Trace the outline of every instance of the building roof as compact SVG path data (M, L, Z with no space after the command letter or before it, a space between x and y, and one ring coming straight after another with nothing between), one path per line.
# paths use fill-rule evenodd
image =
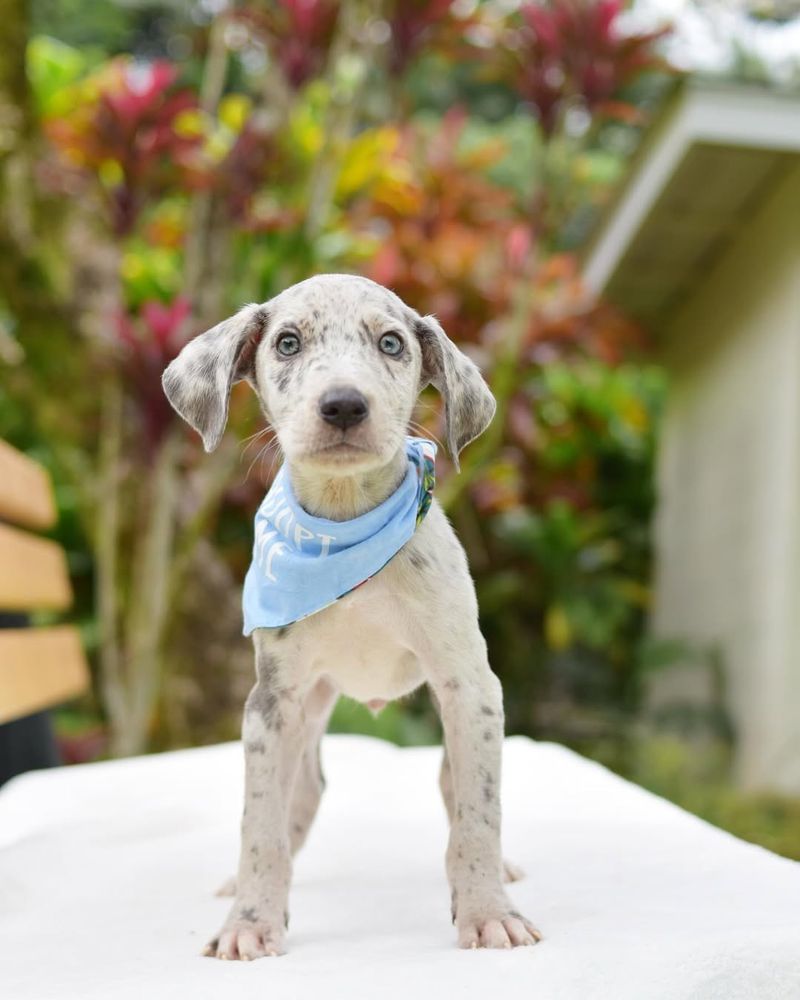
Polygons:
M653 328L660 328L673 310L692 290L753 211L800 152L800 99L764 89L696 81L681 87L651 131L617 197L603 217L584 256L584 277L591 289L601 293Z

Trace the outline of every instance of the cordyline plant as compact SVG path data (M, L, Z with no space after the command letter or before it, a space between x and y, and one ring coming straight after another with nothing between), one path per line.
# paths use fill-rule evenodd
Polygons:
M453 11L454 5L453 0L395 0L388 5L387 15L390 28L388 70L393 76L401 77L426 45L434 41L446 51L454 49L460 36L478 21L476 13L456 16Z
M625 34L619 28L619 18L624 9L623 0L555 0L547 3L526 2L519 7L518 20L502 30L504 44L497 52L497 60L514 89L535 111L544 134L551 137L560 126L564 110L576 103L596 118L617 118L627 121L640 121L639 109L621 96L628 85L634 82L645 72L667 69L653 45L667 33L667 27L651 32Z
M201 137L196 132L181 128L181 119L197 107L196 97L189 90L176 88L177 68L163 60L141 66L128 59L121 58L111 62L76 87L76 104L69 115L45 119L45 133L61 151L67 163L79 169L96 172L103 180L102 189L109 201L109 212L113 235L121 239L132 232L141 208L179 183L181 167L187 168L189 154L198 146Z
M372 259L365 266L366 275L394 289L403 298L423 311L435 313L442 324L463 340L477 342L489 322L509 309L512 286L520 275L508 267L507 248L514 241L521 215L511 193L488 178L485 171L508 153L503 143L489 142L466 148L463 142L467 116L462 109L454 109L432 128L407 127L400 133L386 173L373 184L369 196L354 207L353 220L366 228L380 225L386 234ZM527 258L530 247L527 243L522 254Z
M308 82L321 74L334 37L340 5L339 0L284 0L280 3L265 5L248 4L232 11L231 20L249 27L269 49L289 87L296 92Z

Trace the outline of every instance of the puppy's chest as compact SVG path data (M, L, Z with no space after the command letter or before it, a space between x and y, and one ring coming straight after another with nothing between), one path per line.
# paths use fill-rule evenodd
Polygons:
M390 700L407 694L423 681L420 663L420 637L410 626L415 617L412 604L398 587L397 574L388 568L332 605L301 623L300 654L316 673L330 675L344 694L362 701L377 699Z

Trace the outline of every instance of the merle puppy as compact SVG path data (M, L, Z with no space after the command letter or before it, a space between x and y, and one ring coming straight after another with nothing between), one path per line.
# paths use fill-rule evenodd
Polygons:
M374 575L330 604L279 627L253 627L257 681L244 706L243 735L246 765L246 801L234 903L226 921L205 952L223 959L251 959L283 953L293 853L302 845L318 807L323 785L318 748L336 697L342 692L375 710L427 683L438 706L446 738L440 783L451 826L445 861L459 943L464 948L533 945L541 935L513 906L502 885L517 875L501 858L499 793L503 728L502 690L488 663L485 642L479 630L476 598L465 554L436 500L418 516L409 538ZM454 459L491 421L496 403L475 365L452 344L434 317L421 317L389 290L359 276L323 275L298 283L263 305L251 305L189 343L163 374L164 390L175 409L201 434L207 452L215 449L225 429L231 385L244 378L251 384L278 439L296 508L275 530L262 533L251 573L261 573L257 587L277 578L289 544L310 547L321 563L339 524L345 529L391 501L411 475L407 432L419 391L431 383L443 394L446 410L446 445Z

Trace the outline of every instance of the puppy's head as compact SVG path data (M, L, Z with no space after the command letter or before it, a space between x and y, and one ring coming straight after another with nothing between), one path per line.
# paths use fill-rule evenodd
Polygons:
M224 432L231 386L244 378L252 385L289 461L331 474L365 471L386 464L402 445L419 391L431 382L445 399L447 445L455 461L461 449L485 429L494 414L495 402L475 365L456 348L433 317L421 317L390 291L365 278L345 275L320 275L293 286L263 305L251 305L189 343L163 373L164 390L174 408L201 434L207 452L215 449Z

